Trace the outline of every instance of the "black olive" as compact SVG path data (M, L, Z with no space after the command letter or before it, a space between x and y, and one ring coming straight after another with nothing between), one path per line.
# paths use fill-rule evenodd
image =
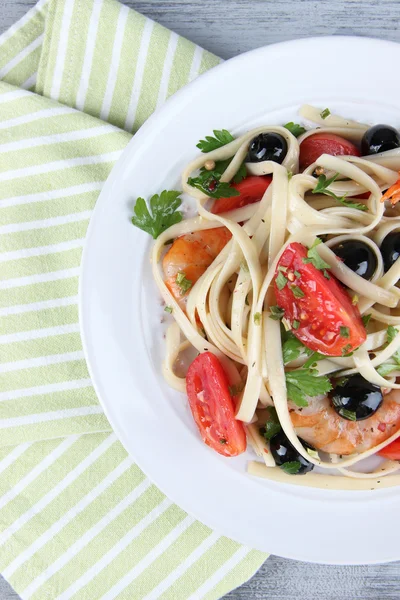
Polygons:
M363 155L368 155L375 154L400 147L400 134L396 129L388 125L378 124L368 129L363 136L361 143L361 150Z
M250 142L248 153L246 161L254 163L269 160L276 162L280 164L282 163L287 153L287 143L284 137L276 133L261 133Z
M384 266L384 271L387 272L400 256L400 232L392 232L387 235L383 240L380 248L383 260Z
M331 248L334 253L340 258L341 258L345 265L357 274L367 280L371 279L377 268L377 258L371 247L364 242L357 240L349 240L340 243L336 246Z
M288 439L283 430L273 436L270 441L270 449L273 457L277 465L283 468L287 472L291 474L304 474L310 471L314 468L314 465L300 455ZM302 440L300 440L303 445L308 448L314 449ZM294 463L287 467L288 471L283 465L289 463Z
M336 412L342 417L349 420L357 421L366 419L373 415L382 404L383 397L382 392L380 387L364 379L360 374L356 374L347 378L339 383L329 394L331 401Z

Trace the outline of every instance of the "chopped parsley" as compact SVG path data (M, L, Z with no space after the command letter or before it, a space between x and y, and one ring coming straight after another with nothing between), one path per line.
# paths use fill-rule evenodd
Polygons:
M291 285L290 288L295 298L301 298L305 296L304 292L301 289L301 288L295 285Z
M296 330L298 329L300 325L300 321L296 320L293 320L292 324L292 328Z
M224 438L220 438L219 441L221 444L227 444L227 440Z
M257 312L254 315L254 321L255 325L260 325L261 323L261 313Z
M376 369L379 374L383 377L384 377L395 371L399 371L400 370L400 366L398 364L388 363L381 363L383 364L379 365Z
M234 397L240 394L243 391L245 383L242 381L240 383L230 386L229 387L229 392L232 397Z
M193 284L191 280L187 279L184 272L178 272L177 276L176 277L176 282L179 287L180 287L181 293L182 295L186 293L192 286Z
M342 348L342 352L341 353L342 357L348 357L352 355L354 353L350 352L352 347L351 344L347 344Z
M328 271L325 269L323 272L324 277L329 280L330 280L331 277Z
M305 133L306 129L302 126L293 122L289 122L284 125L284 127L291 133L296 137L298 137L304 133Z
M287 392L287 397L299 407L308 407L307 396L312 397L317 396L321 394L325 394L331 390L332 386L327 376L318 376L318 372L314 369L306 369L302 368L294 371L288 371L285 373Z
M171 306L165 306L164 311L170 314L172 314L173 310Z
M321 258L317 250L317 246L323 242L318 238L316 238L312 246L308 250L307 254L307 258L303 258L302 261L305 264L311 263L316 268L319 270L327 271L325 270L330 269L330 265Z
M367 326L372 316L371 314L367 314L362 316L362 320L364 325L364 327L368 327Z
M287 170L287 174L288 180L289 182L293 176L293 172L289 170L288 172Z
M281 426L277 414L275 407L270 406L266 409L268 413L268 419L266 422L264 427L260 429L260 432L265 438L268 441L281 430Z
M340 408L338 411L339 414L344 418L348 420L354 421L358 420L356 418L356 412L352 411L349 410L344 408Z
M300 471L301 465L300 461L288 461L279 466L285 473L290 474L296 474Z
M181 204L180 191L170 191L164 190L160 194L156 194L151 197L149 202L151 214L145 200L141 197L137 198L134 208L134 215L132 218L132 224L149 234L155 239L163 232L173 225L182 221L182 213L177 210Z
M322 119L326 119L331 113L329 109L330 108L326 108L322 111L321 111L320 115Z
M225 129L220 130L213 130L214 137L212 136L206 136L204 140L200 140L196 147L200 149L203 153L207 153L219 148L230 143L235 139L230 132Z
M350 336L350 331L349 327L344 326L340 326L340 336L343 338L349 338Z
M284 276L282 272L281 271L278 274L277 278L276 276L276 284L279 290L281 290L285 287L288 282L288 279Z
M270 306L269 308L271 313L270 316L271 319L276 320L281 320L284 315L284 310L278 306Z
M319 175L316 187L312 191L313 195L318 193L328 195L343 205L348 208L352 208L363 211L367 211L368 207L362 203L353 202L350 200L346 200L346 195L339 197L333 192L327 188L339 177L339 173L337 173L328 180L324 174Z
M299 278L301 277L301 273L299 271L295 270L294 273L295 276Z
M391 373L391 372L400 370L400 348L391 357L395 364L391 363L383 363L377 367L377 371L381 376L385 376ZM395 338L399 332L399 330L390 324L387 329L387 336L388 344L392 342Z
M303 368L307 369L316 366L317 362L326 358L325 356L320 354L317 352L313 352L309 357L307 361L304 363Z
M190 177L187 182L191 186L198 189L204 193L209 197L215 199L232 197L240 195L240 192L234 188L227 182L220 182L221 174L216 171L209 171L205 170L200 172L199 176L194 178Z

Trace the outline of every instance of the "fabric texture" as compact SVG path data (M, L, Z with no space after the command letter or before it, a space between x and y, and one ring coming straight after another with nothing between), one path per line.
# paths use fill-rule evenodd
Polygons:
M266 558L265 554L240 545L208 529L166 498L140 471L118 441L102 411L92 387L83 354L79 330L77 302L79 268L86 231L95 202L110 171L138 127L175 91L220 61L214 56L114 0L42 0L20 21L0 37L0 570L23 598L92 600L102 598L194 600L219 598L251 576Z

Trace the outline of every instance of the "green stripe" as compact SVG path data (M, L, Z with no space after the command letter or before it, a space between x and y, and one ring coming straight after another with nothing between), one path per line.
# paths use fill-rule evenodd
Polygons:
M44 282L3 290L0 289L0 308L23 305L57 299L67 297L75 296L78 292L78 277L70 277L62 280ZM4 317L0 317L0 324L1 324Z
M81 379L90 377L84 360L76 360L56 364L52 364L38 367L26 368L16 371L10 371L3 373L0 372L0 389L4 392L40 386L50 384L60 383L65 381Z
M48 337L18 342L9 343L6 345L2 345L0 336L0 363L17 361L32 358L36 358L42 356L48 356L83 350L79 332L70 334L52 335ZM0 415L2 412L2 407L0 402ZM51 399L51 404L53 407L53 399Z
M196 46L192 42L180 37L177 46L170 77L168 89L168 96L169 96L176 92L188 82L192 62Z
M20 313L0 317L0 330L2 334L10 334L22 331L28 331L38 329L45 323L47 327L59 325L73 324L78 322L78 308L75 304L71 306L64 306L19 314Z
M36 66L40 59L41 53L41 49L42 48L38 47L17 64L7 75L7 81L14 85L21 85L31 76L36 72Z
M34 274L48 273L80 266L82 248L75 249L47 254L45 259L41 256L34 256L12 260L1 263L1 270L0 275L2 281L22 277Z
M50 245L77 239L81 239L85 236L89 220L84 218L84 220L50 227L39 228L35 230L22 231L8 234L2 234L0 258L2 252L14 251L26 248L33 248Z
M66 408L75 408L98 405L98 401L96 395L92 386L76 389L54 392L33 396L23 397L18 399L6 400L0 402L0 419L13 418L43 412L48 412L49 408L53 411L62 410Z
M220 59L214 55L207 51L204 51L203 54L199 72L201 74L210 69L216 66L221 63L221 59Z

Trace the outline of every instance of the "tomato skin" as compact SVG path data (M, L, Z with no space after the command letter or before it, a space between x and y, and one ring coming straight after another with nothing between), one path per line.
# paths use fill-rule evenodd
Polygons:
M299 159L300 165L300 169L303 170L316 161L323 154L328 154L334 156L348 155L355 156L362 156L359 150L356 146L346 139L334 134L324 133L317 133L306 138L300 145L300 154Z
M398 438L391 443L380 451L379 450L378 455L391 460L400 460L400 438Z
M229 457L236 456L246 451L246 434L242 422L235 419L235 411L233 402L229 392L228 379L218 358L210 352L204 352L197 356L188 369L186 380L186 386L190 406L195 421L204 442L220 454Z
M217 199L212 207L211 212L214 214L218 214L230 211L260 201L266 190L272 181L272 177L268 175L266 176L248 176L240 182L236 184L232 184L233 188L240 192L240 196L236 196L227 198L223 198Z
M292 325L294 320L300 324L297 329L293 328L292 333L305 345L312 350L328 356L340 356L354 350L366 340L366 331L357 307L352 304L350 297L345 290L331 273L329 280L324 276L324 272L318 269L311 263L304 263L302 259L307 257L307 248L299 243L292 243L287 246L279 261L275 275L274 285L277 303L285 312L285 317ZM279 273L279 267L288 268L281 274L294 278L280 290L277 285L276 278ZM295 296L291 288L293 285L299 288L304 295L300 298ZM348 328L348 337L342 337L339 332L341 327ZM296 271L301 276L295 275Z

